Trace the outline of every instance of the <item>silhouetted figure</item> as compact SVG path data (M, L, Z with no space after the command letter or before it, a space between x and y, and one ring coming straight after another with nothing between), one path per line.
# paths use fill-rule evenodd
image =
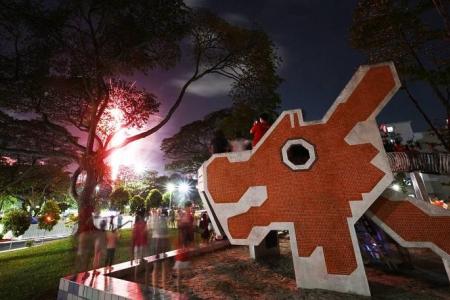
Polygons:
M211 154L220 153L230 152L231 148L229 143L224 134L222 130L217 130L214 134L214 136L210 144L210 149L209 149Z
M201 234L202 242L206 243L210 242L209 241L211 233L210 230L210 226L211 222L207 213L205 212L203 212L201 216L201 217L199 225L200 232Z

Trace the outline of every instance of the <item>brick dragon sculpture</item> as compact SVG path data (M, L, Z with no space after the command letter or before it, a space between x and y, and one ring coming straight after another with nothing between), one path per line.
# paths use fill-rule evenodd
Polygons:
M213 222L217 230L223 230L232 244L249 245L258 245L271 230L289 230L291 246L297 285L302 288L319 288L365 295L371 295L363 265L354 227L355 222L362 216L390 184L393 178L375 119L378 114L399 88L400 84L393 63L360 67L321 121L304 122L301 110L284 111L252 151L213 155L200 169L198 188L208 212L215 215L219 223ZM395 221L389 226L383 223L392 210L381 205L373 210L372 215L378 223L393 231L405 231ZM450 248L437 244L445 262ZM404 237L416 240L424 237L420 235ZM449 229L450 216L447 216L447 234ZM423 218L432 218L426 213Z

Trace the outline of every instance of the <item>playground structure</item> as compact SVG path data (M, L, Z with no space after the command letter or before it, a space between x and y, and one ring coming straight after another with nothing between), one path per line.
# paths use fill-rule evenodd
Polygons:
M430 205L422 197L412 198L385 189L393 182L392 165L399 159L391 158L385 153L375 118L400 87L400 83L392 63L360 67L321 121L305 122L300 110L284 111L253 150L241 152L214 155L200 167L198 189L216 230L226 235L232 244L248 245L253 259L261 254L261 245L271 231L282 230L289 231L297 287L309 289L318 288L370 296L369 288L354 226L364 213L403 247L428 247L441 257L450 280L450 212ZM394 170L414 171L414 164L422 163L420 158L400 163L399 168ZM424 193L420 186L420 176L416 176L414 183L417 193ZM448 170L445 157L435 170Z

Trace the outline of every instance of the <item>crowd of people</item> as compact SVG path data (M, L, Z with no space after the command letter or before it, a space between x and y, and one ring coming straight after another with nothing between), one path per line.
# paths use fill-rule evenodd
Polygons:
M168 269L167 260L161 259L169 250L179 249L178 253L175 258L174 273L177 274L189 265L188 249L194 246L194 233L198 231L202 243L210 243L214 237L211 222L206 212L202 213L198 220L194 215L192 203L188 201L183 209L171 210L164 208L154 208L147 212L138 212L135 216L132 228L131 249L132 257L131 264L137 266L144 262L144 257L154 254L156 259L153 265L152 276L152 282L156 282L159 276L164 279ZM90 262L92 257L93 276L99 274L98 270L104 267L104 273L112 272L116 250L120 237L121 215L101 218L97 229L78 233L78 247L76 259L76 273L83 273L83 280L90 276L86 270L90 269ZM176 239L170 237L169 230L174 228L178 228L178 235Z
M194 247L194 231L199 232L202 243L210 243L214 238L214 233L211 221L207 213L203 212L196 223L192 203L188 201L183 209L173 210L175 209L155 208L147 212L142 211L136 213L132 231L131 251L132 255L131 264L137 266L144 262L144 257L148 255L155 255L156 260L153 265L152 278L154 285L161 273L161 278L165 278L168 267L167 260L158 258L173 249L178 249L173 268L175 276L178 276L180 271L189 265L189 248ZM99 273L99 269L103 267L105 272L112 272L116 250L120 237L120 230L122 226L122 215L101 219L98 227L79 231L77 252L75 266L75 274L83 273L83 279L89 277L90 262L92 257L92 267L94 276ZM242 137L238 137L229 143L222 131L216 131L210 145L211 154L228 152L249 150L256 146L270 127L267 114L262 114L254 123L250 131L253 138L251 143ZM178 228L178 236L176 240L170 239L169 230L173 228Z

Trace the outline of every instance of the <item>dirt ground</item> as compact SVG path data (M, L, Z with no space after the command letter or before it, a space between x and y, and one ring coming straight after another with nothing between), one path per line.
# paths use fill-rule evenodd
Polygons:
M280 240L281 256L257 263L249 259L248 247L236 246L191 259L191 267L178 276L170 269L174 262L168 262L167 267L168 271L163 284L161 277L157 285L165 289L182 293L190 299L306 299L310 300L325 299L369 299L371 298L320 290L300 290L296 287L290 250L288 240ZM412 250L411 255L414 268L401 268L394 272L379 266L366 266L366 271L373 299L450 299L450 286L444 267L439 257L430 252Z

